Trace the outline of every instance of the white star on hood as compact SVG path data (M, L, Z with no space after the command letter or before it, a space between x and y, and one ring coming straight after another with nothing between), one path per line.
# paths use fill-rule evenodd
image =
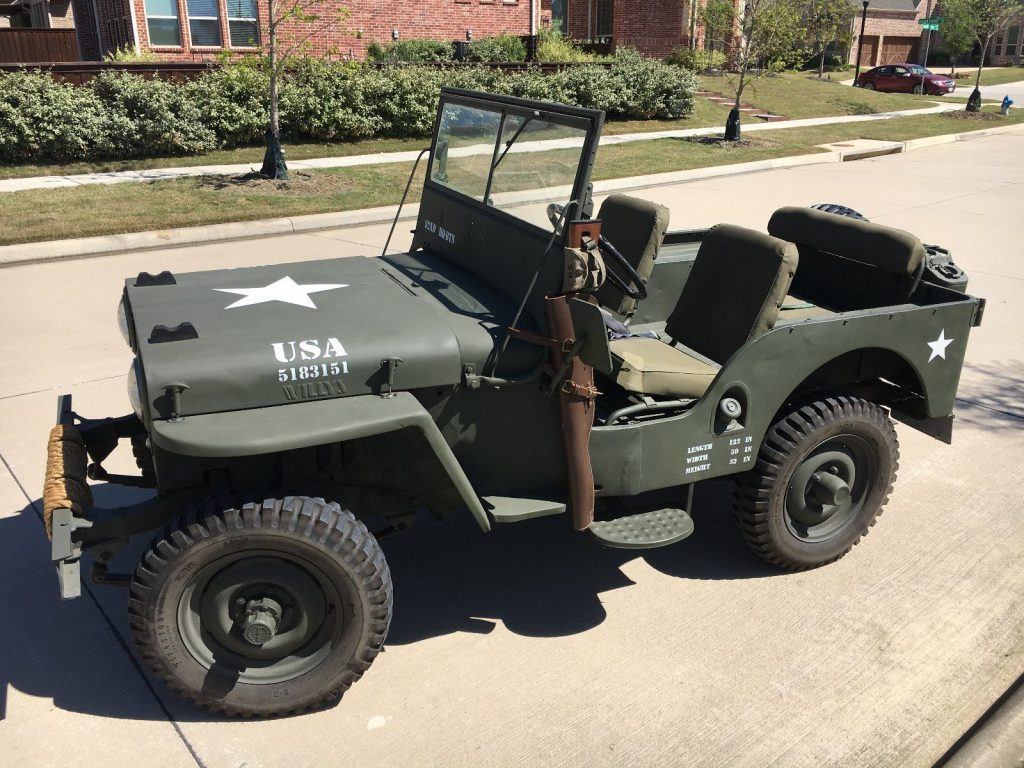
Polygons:
M939 337L934 341L926 343L931 349L931 354L928 361L929 363L937 357L946 359L946 349L955 339L949 338L948 340L944 335L944 329L941 329Z
M296 283L289 275L267 286L256 288L215 288L216 291L240 295L244 297L225 307L228 309L276 301L314 309L318 309L308 294L348 287L347 284L313 284L301 285Z

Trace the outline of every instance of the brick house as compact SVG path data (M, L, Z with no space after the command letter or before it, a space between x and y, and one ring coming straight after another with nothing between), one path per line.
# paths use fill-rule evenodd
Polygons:
M930 15L933 5L933 0L869 0L861 56L862 69L888 64L906 62L919 62L924 52L923 29L917 21ZM860 30L862 3L858 0L851 0L858 12L853 21L853 37L848 60L855 63L860 42Z
M989 59L991 65L1021 65L1024 54L1024 16L1011 23L1004 32L997 34L991 44Z
M542 20L546 20L545 13L550 12L552 25L574 39L593 41L612 41L616 45L631 46L650 56L665 57L675 48L692 44L696 47L704 46L703 31L697 21L698 0L542 0ZM735 0L738 11L742 0Z
M79 42L84 60L97 60L110 51L126 45L154 53L164 60L186 61L212 59L225 52L244 53L259 50L266 41L269 21L267 0L72 0L79 23ZM316 11L323 20L345 8L348 14L343 23L310 39L309 53L340 58L363 58L370 44L410 38L428 38L460 40L510 33L522 35L536 33L540 0L324 0ZM290 31L282 28L281 39L286 39ZM302 26L296 22L292 31Z
M0 29L70 29L75 27L71 0L0 0Z

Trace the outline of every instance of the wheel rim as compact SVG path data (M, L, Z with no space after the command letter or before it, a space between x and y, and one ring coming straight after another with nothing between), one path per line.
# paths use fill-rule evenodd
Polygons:
M177 619L181 639L196 661L212 672L241 683L272 684L293 679L316 668L329 653L345 622L344 604L336 588L320 570L304 559L277 551L250 551L218 559L195 574L183 592L178 604Z
M914 94L917 95L922 95L923 91L923 88L919 85L914 87Z
M817 542L829 539L839 534L855 521L866 502L877 476L877 460L874 452L867 441L857 435L841 435L829 439L815 447L797 467L787 487L785 501L786 523L791 533L798 539L805 542Z

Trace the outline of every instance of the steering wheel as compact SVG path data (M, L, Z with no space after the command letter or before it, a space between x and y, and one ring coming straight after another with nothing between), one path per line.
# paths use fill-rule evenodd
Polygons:
M610 268L606 270L607 279L615 285L629 297L634 299L641 300L647 298L646 281L629 262L605 236L601 235L598 241L599 250L606 258L606 267L610 267L607 263L608 258L614 262L617 268L626 274L626 280Z
M554 203L550 203L546 208L546 214L553 227L558 227L562 217L564 206Z

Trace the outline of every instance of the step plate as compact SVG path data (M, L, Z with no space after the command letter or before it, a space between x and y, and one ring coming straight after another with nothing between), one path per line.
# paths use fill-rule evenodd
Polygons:
M596 521L587 529L600 543L607 547L627 549L645 549L670 545L688 537L694 531L694 524L687 512L681 509L665 508L623 517L608 521Z

